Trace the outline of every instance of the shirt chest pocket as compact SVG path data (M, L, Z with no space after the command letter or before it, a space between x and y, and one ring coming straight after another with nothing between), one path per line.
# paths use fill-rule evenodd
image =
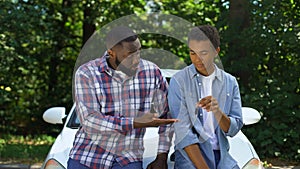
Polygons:
M189 113L191 117L197 116L198 112L196 109L196 107L197 109L196 104L199 100L199 98L198 98L196 93L189 92L185 92L187 93L185 96L185 101L186 99L185 105L186 103L187 110Z

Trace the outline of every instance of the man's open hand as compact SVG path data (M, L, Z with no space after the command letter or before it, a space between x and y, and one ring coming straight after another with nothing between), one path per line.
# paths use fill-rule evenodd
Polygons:
M140 117L134 118L134 128L138 128L151 127L157 127L163 125L170 124L178 121L178 119L161 119L157 117L157 114L149 113L145 113L144 115Z

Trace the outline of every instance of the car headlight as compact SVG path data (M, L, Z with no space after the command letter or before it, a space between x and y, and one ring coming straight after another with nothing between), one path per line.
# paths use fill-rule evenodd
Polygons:
M59 162L54 159L49 159L46 163L44 169L65 169L65 167L59 163Z
M252 158L252 159L247 162L247 164L241 169L264 169L264 167L262 165L260 160L255 158Z

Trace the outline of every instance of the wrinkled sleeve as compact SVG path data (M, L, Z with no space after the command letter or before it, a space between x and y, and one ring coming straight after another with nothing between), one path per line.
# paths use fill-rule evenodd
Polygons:
M79 118L81 124L85 132L89 134L94 134L105 133L107 134L111 132L118 132L123 133L133 129L133 118L124 118L112 116L105 115L105 112L100 112L101 108L96 96L96 91L94 82L93 77L94 76L93 71L89 68L85 67L81 67L76 71L75 78L75 98L77 114Z
M195 143L199 142L197 135L192 131L191 121L190 120L187 107L186 104L185 97L184 97L182 84L178 82L175 78L172 78L170 82L169 92L168 96L168 100L170 111L171 117L179 119L179 122L175 123L174 122L175 137L176 135L175 144L177 148L178 149L182 149L187 146Z
M232 103L229 112L228 116L230 119L230 125L229 129L227 133L226 134L225 132L226 136L230 136L232 137L236 135L241 129L243 125L242 111L241 98L238 84L235 78L234 81L234 85L232 95Z

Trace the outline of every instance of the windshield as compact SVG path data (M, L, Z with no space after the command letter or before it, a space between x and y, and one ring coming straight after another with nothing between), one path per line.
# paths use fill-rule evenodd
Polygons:
M79 128L80 124L80 122L77 116L76 109L74 108L72 112L70 113L72 113L70 119L67 124L66 126L70 128L75 129Z

